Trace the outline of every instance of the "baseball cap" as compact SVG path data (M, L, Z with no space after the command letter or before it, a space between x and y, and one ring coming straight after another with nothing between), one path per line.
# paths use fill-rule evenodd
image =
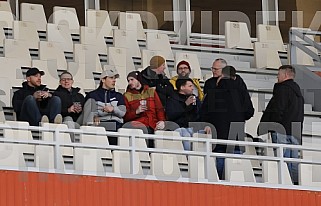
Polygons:
M101 73L100 78L101 79L106 78L104 77L109 77L116 76L114 77L119 78L119 76L118 72L114 66L106 65L104 67L104 71Z
M42 77L45 73L43 72L45 71L41 71L37 68L33 67L29 69L26 73L26 77L33 76L39 73Z

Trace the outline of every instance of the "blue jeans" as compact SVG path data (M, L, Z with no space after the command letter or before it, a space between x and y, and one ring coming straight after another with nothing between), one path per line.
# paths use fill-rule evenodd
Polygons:
M185 128L181 127L183 128L179 128L174 131L181 133L180 134L180 136L185 137L192 137L194 132L193 129L194 128ZM191 142L189 141L184 141L183 139L183 144L184 150L190 151L191 149Z
M41 119L42 115L47 115L49 119L49 120L52 124L56 115L61 113L61 101L59 97L55 96L52 96L49 100L48 98L48 103L45 108L40 109L38 106L38 102L32 95L28 95L23 101L21 111L18 120L30 122L28 123L32 126L39 126L39 123Z
M286 135L278 133L273 132L271 133L272 141L273 143L284 144L286 144L299 145L299 144L298 140L294 137L290 135ZM298 183L298 163L287 162L287 164L291 178L294 183ZM290 149L286 148L285 150L284 148L284 152L283 156L287 158L297 158L299 157L297 149Z

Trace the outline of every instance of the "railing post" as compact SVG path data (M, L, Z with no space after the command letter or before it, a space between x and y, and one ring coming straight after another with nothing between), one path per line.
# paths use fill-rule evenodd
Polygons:
M210 173L209 175L210 171L209 169L210 159L210 155L212 151L211 151L209 139L206 139L206 154L204 163L205 179L208 179L209 181Z
M54 141L55 145L53 146L55 147L54 150L55 152L54 159L55 157L54 162L55 169L59 171L60 169L62 172L63 168L61 168L61 164L60 159L61 155L60 148L60 141L59 134L60 136L60 131L59 129L55 129L54 134Z
M284 172L283 166L284 164L284 148L282 144L277 150L277 154L280 158L280 160L278 162L278 180L279 184L283 184L284 182L283 174Z
M135 158L136 145L135 144L135 136L133 135L131 136L130 137L130 174L135 174L136 169Z

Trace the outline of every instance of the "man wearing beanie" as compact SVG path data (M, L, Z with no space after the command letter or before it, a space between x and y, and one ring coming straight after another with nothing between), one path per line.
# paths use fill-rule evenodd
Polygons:
M156 88L156 91L162 103L163 107L165 107L167 99L173 95L174 93L174 89L168 78L165 74L164 72L165 68L165 60L163 57L159 56L153 56L150 61L150 65L141 72L142 76L142 83L145 85Z
M186 79L190 78L189 75L191 74L191 69L190 64L186 61L182 60L184 61L180 61L177 65L177 76L172 77L170 81L173 86L175 90L177 90L176 85L176 83L177 79L186 78ZM200 86L199 79L195 78L191 78L193 81L194 91L193 89L193 93L201 102L202 100L204 95Z
M124 117L125 122L129 123L124 125L125 127L129 126L130 127L139 128L144 130L144 133L154 133L155 130L159 130L164 128L165 112L159 97L157 93L154 88L150 88L149 86L142 83L142 74L138 71L132 71L127 75L128 86L124 96L126 107L126 113Z

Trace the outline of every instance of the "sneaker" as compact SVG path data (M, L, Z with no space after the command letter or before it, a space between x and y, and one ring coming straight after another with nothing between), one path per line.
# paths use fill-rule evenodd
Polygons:
M63 119L61 114L57 114L55 118L54 119L54 123L57 124L62 124L62 119Z
M49 119L48 116L44 115L43 115L41 119L41 123L49 123Z

